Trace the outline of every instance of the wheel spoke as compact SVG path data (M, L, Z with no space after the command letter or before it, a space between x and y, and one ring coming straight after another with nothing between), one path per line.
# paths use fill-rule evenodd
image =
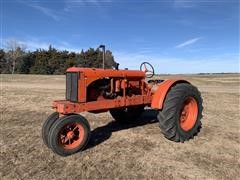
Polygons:
M66 143L68 140L68 139L65 135L61 134L60 137L62 143Z
M61 139L65 138L65 135L61 134L60 137Z
M77 128L78 130L78 127L76 125L72 131L74 132Z
M65 136L63 140L65 141L61 141L65 144L69 139L67 137L66 138Z
M144 64L145 72L149 71L148 70L146 66L146 64Z

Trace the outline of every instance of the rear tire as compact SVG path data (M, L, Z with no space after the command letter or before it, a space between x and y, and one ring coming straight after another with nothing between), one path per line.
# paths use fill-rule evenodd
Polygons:
M75 115L71 115L65 116L54 123L50 130L50 132L48 138L49 144L52 150L56 153L61 156L67 156L75 153L84 149L86 146L90 138L91 130L90 132L90 127L88 122L83 116L74 114Z
M166 97L164 102L163 109L159 111L158 118L160 125L161 131L167 139L177 142L183 142L192 138L200 131L201 126L202 110L203 110L201 94L196 87L190 84L186 83L181 83L173 86L168 93Z
M109 111L113 118L117 121L126 123L127 122L136 121L141 115L144 111L144 106L140 105L142 106L137 106L122 108L110 109Z
M57 112L55 112L51 114L46 120L42 126L42 138L45 145L49 148L48 137L50 129L53 123L59 118L59 113Z

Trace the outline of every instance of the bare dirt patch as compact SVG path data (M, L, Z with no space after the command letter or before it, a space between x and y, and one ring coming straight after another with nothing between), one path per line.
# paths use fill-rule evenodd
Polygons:
M139 122L120 125L113 120L109 113L96 114L84 113L84 115L90 122L92 133L92 138L86 150L68 157L61 157L55 154L43 144L41 137L41 127L48 115L52 112L50 107L53 100L64 98L65 90L65 76L14 75L1 75L1 110L0 143L1 147L0 154L0 179L110 179L114 178L125 179L201 179L205 178L212 179L238 179L240 166L240 136L239 132L240 128L239 101L240 92L239 88L240 84L240 74L236 75L188 76L184 77L199 88L202 93L204 104L204 110L203 127L197 137L185 143L175 143L168 140L161 134L156 119L156 112L148 110L143 114ZM170 77L164 76L163 79Z

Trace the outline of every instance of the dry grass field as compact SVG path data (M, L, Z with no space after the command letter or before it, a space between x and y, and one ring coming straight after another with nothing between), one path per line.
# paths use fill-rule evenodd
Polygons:
M51 107L51 101L58 99L64 99L65 93L65 76L25 75L1 75L1 88L0 147L0 179L165 179L239 179L240 161L240 109L239 105L240 91L240 74L230 74L228 75L201 75L183 76L201 90L204 103L204 110L203 127L197 137L185 143L174 143L164 138L160 131L155 112L148 110L143 114L139 123L131 123L124 125L120 125L113 120L109 113L96 114L84 113L84 116L88 119L91 126L92 136L90 143L86 150L68 157L61 157L55 154L43 144L41 137L41 127L48 115L52 112ZM169 78L167 75L162 78Z

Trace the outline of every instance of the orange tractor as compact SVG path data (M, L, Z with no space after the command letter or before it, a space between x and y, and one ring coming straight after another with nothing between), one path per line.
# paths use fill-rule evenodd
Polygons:
M112 116L115 120L123 123L127 123L136 120L141 114L146 106L158 111L157 117L159 121L161 131L167 139L177 142L183 142L192 138L198 133L201 127L202 109L203 111L201 95L197 88L185 80L181 79L157 80L149 80L147 83L145 78L151 78L154 74L154 69L151 64L145 62L140 65L140 70L128 70L108 69L82 68L73 67L66 70L66 100L58 100L53 102L53 108L55 112L49 116L43 125L42 130L42 136L44 143L56 153L62 156L66 156L75 153L84 149L89 142L91 131L88 121L82 116L77 114L86 111L96 113L109 111Z

